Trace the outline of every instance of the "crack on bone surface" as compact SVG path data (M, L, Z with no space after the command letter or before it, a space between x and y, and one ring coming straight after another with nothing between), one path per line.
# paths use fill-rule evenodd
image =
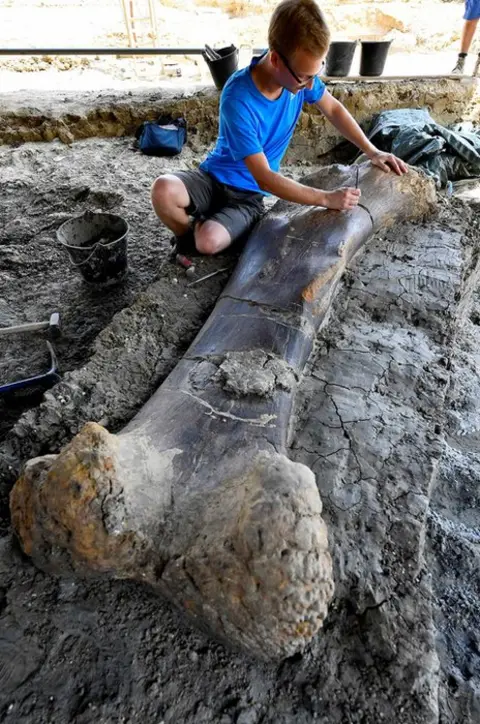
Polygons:
M292 303L292 308L288 309L284 308L280 308L270 304L253 300L246 297L235 296L229 293L225 293L221 296L234 302L246 302L249 306L258 310L260 314L264 315L266 319L283 326L302 331L306 335L315 335L315 329L310 319L303 317L304 311L301 303ZM236 315L237 319L243 318L247 319L252 316L245 313Z
M296 375L294 369L283 360L259 349L243 352L228 352L224 361L219 368L224 378L224 389L237 396L256 395L263 397L271 396L277 387L288 392L293 389L296 381Z
M258 418L244 418L233 414L227 411L216 409L209 403L194 395L186 390L180 390L180 393L189 396L202 406L208 409L208 414L222 418L228 419L256 426L264 427L268 426L271 427L270 423L276 419L276 415L263 414Z

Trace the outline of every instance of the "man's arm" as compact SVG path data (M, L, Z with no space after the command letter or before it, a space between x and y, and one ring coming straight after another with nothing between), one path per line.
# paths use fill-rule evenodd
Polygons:
M373 163L386 171L393 169L397 174L401 175L409 170L407 165L393 154L379 151L368 139L358 124L354 119L346 108L326 90L319 101L315 104L325 116L345 138L351 142L364 152Z
M358 204L360 193L359 189L349 188L342 188L331 191L325 191L309 187L283 176L279 173L272 171L264 153L256 153L245 157L244 161L248 169L262 190L270 193L282 199L304 205L319 206L340 210L352 209Z

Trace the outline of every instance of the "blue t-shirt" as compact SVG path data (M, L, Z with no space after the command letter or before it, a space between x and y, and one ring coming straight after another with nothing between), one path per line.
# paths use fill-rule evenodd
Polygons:
M269 100L259 91L251 76L250 68L259 61L260 57L253 59L251 66L236 72L228 81L223 90L220 102L219 134L215 148L200 166L201 169L210 173L219 181L240 189L263 193L247 168L244 159L249 155L262 152L266 155L271 169L277 173L293 133L304 102L312 104L321 99L325 90L325 84L316 76L311 89L304 88L294 95L284 88L278 100Z

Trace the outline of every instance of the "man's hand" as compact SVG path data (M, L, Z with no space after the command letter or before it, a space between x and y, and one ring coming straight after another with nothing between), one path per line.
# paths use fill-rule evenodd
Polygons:
M349 187L342 187L331 191L322 191L321 203L318 205L321 205L331 209L342 210L348 210L352 209L358 205L361 194L360 189Z
M407 164L393 154L380 151L370 142L358 124L353 118L347 109L326 90L316 105L325 116L345 138L355 145L368 156L372 163L388 173L391 169L400 176L408 171Z
M246 166L262 190L269 192L282 199L309 206L322 206L333 209L346 210L354 208L358 203L361 193L359 189L343 187L332 191L325 191L307 186L283 176L279 173L271 170L266 156L262 153L257 153L244 158Z
M367 155L372 163L388 173L392 169L396 174L401 175L408 172L408 167L404 161L394 155L395 154L379 151Z

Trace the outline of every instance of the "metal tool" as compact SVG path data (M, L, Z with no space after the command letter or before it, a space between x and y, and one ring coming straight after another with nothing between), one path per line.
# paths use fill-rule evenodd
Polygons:
M220 60L222 56L216 51L207 44L205 44L205 53L210 61Z
M187 256L180 254L176 254L175 258L177 263L185 269L185 275L189 278L193 278L195 275L195 266L191 260Z
M359 167L357 164L356 169L356 174L355 189L358 189L359 185Z
M0 396L5 395L28 388L39 386L46 388L50 387L61 379L58 373L58 364L54 349L51 343L48 341L46 342L50 357L50 366L47 372L27 378L26 378L2 385L0 385Z
M22 324L4 328L0 328L0 336L4 336L18 333L39 331L48 329L53 338L59 336L60 332L60 314L57 312L51 314L49 321Z
M196 281L190 282L187 286L189 287L204 281L222 272L227 271L231 268L230 267L226 267L217 270L200 278L195 280Z

